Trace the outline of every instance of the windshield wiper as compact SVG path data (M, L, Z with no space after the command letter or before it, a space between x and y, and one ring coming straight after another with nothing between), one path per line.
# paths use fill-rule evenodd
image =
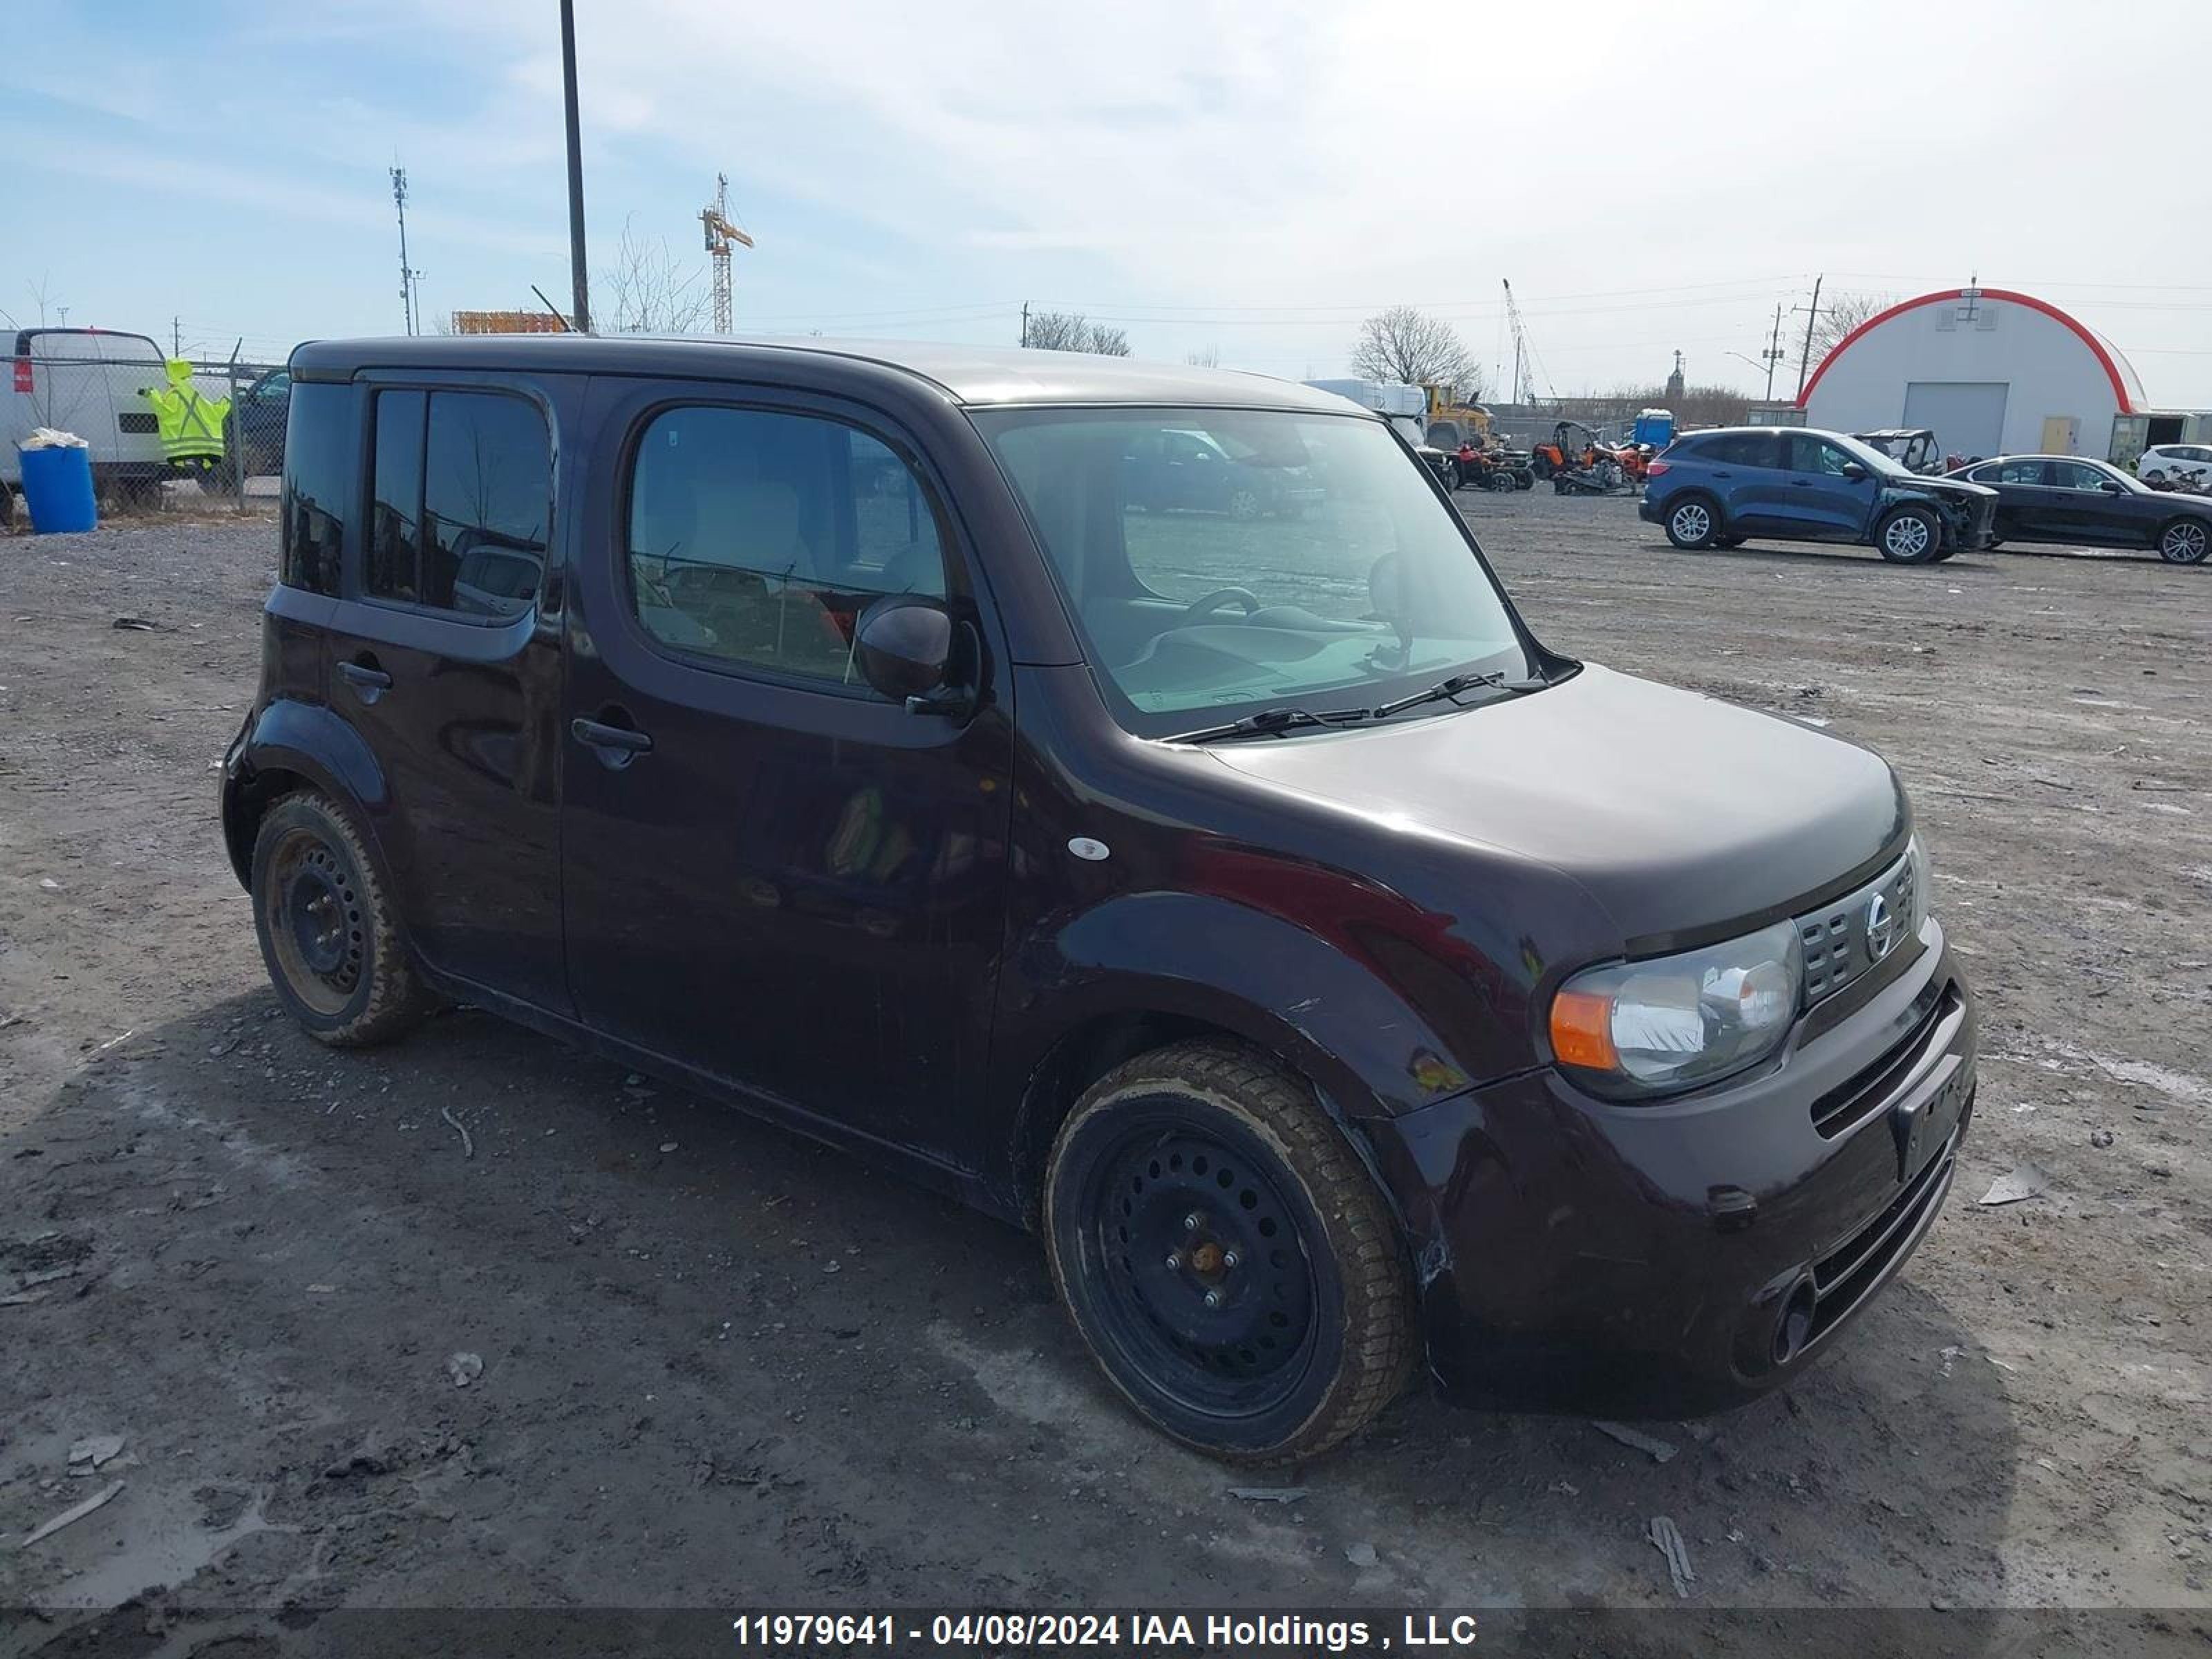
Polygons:
M1266 709L1223 725L1180 734L1169 740L1192 744L1255 736L1273 735L1293 730L1329 727L1350 725L1370 719L1376 711L1356 708L1315 712L1298 708Z
M1371 718L1381 719L1430 702L1452 699L1468 691L1484 689L1496 689L1516 695L1545 689L1550 682L1541 679L1508 680L1502 670L1486 673L1453 675L1421 690L1375 708L1370 712Z

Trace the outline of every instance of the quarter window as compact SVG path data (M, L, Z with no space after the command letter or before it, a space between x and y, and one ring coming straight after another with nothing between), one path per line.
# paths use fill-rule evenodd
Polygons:
M358 433L354 388L345 385L304 384L298 388L289 404L282 510L280 569L284 585L324 594L337 593L347 501L356 477L354 446Z
M690 654L842 685L862 686L851 647L859 615L878 597L901 592L944 598L946 575L938 520L927 491L903 457L870 434L836 420L790 413L710 405L665 410L645 428L633 464L629 493L628 562L633 605L641 624L659 642Z
M515 396L471 392L395 390L379 392L374 402L374 483L364 586L372 596L451 611L475 620L503 621L531 611L540 590L547 554L552 484L550 441L543 416L534 405Z

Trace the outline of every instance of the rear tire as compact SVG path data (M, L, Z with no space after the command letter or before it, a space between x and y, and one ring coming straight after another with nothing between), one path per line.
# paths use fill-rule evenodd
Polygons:
M1717 544L1721 535L1717 507L1703 495L1682 498L1668 508L1664 527L1669 540L1676 548L1686 550L1702 550Z
M1182 1443L1227 1462L1267 1462L1312 1458L1358 1432L1402 1389L1414 1359L1412 1279L1394 1219L1367 1171L1304 1085L1264 1057L1224 1041L1177 1043L1127 1062L1088 1090L1059 1131L1046 1171L1042 1226L1053 1275L1066 1308L1106 1377L1145 1420Z
M2212 522L2194 516L2172 520L2161 531L2158 544L2161 558L2171 564L2191 565L2203 562L2212 548Z
M1942 548L1942 527L1933 513L1923 507L1907 506L1894 510L1877 526L1873 540L1885 559L1899 564L1921 564L1932 562Z
M257 931L271 983L286 1010L317 1040L337 1048L366 1046L391 1040L421 1021L435 1002L422 983L401 934L396 913L359 829L345 809L320 793L305 793L285 797L269 808L258 828L251 870Z

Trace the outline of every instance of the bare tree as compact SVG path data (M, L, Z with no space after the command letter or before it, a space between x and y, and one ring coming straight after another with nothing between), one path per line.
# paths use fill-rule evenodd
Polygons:
M1351 356L1352 371L1363 378L1419 385L1431 382L1450 386L1464 398L1479 398L1483 386L1479 362L1449 324L1407 305L1393 306L1364 321Z
M1036 312L1028 319L1024 343L1031 349L1090 353L1117 356L1130 356L1130 348L1125 331L1092 323L1080 313Z
M1823 302L1819 314L1812 319L1810 362L1816 365L1848 335L1893 303L1888 295L1861 292L1843 291L1832 295Z
M1218 344L1211 344L1188 352L1185 356L1185 362L1191 366L1210 368L1220 367L1220 353Z
M604 298L601 325L608 331L620 333L685 333L698 331L708 315L711 301L698 269L686 269L671 254L664 240L638 238L627 218L611 269L600 271L593 279Z

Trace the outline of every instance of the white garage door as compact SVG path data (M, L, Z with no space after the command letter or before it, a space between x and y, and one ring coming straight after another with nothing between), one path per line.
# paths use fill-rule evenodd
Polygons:
M1925 427L1935 432L1942 453L1966 457L1986 457L2003 453L2002 437L2008 386L2005 383L1909 382L1903 423L1908 427Z

